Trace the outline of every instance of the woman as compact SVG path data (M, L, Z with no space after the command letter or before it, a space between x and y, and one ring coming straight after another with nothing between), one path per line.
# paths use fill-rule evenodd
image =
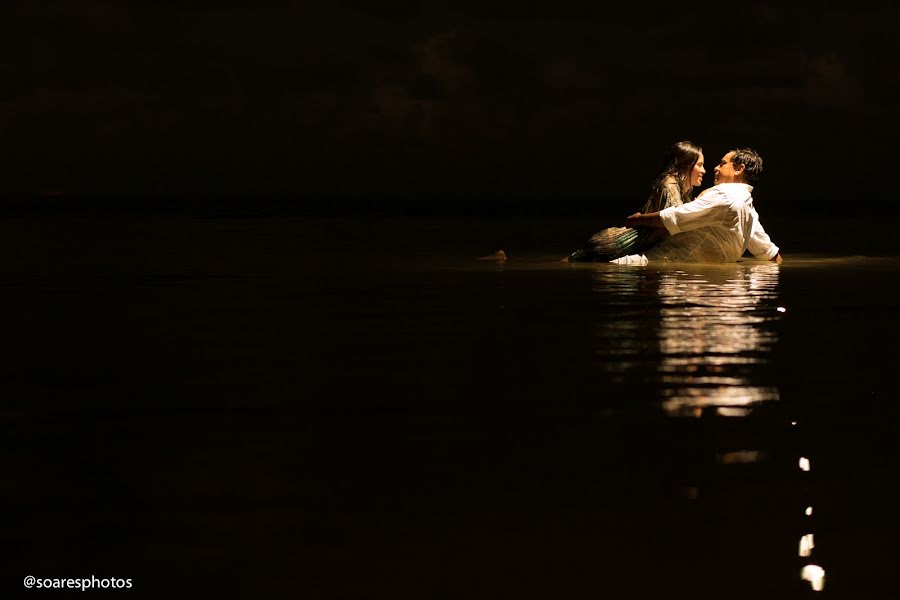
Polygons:
M693 188L699 186L705 173L703 152L699 146L689 141L681 141L672 145L665 155L661 172L652 184L650 193L641 213L656 212L672 206L678 206L693 199ZM582 249L577 250L562 261L566 262L610 261L627 255L643 253L668 235L665 229L614 227L605 229L593 235Z

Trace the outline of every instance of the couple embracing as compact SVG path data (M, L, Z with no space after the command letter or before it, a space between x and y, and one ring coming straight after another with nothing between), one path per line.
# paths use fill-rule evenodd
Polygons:
M628 217L625 222L626 226L605 229L592 236L586 245L562 260L571 262L592 261L607 261L622 264L643 265L652 262L735 262L748 250L755 258L782 263L779 250L766 233L753 206L752 187L762 172L763 161L757 152L749 148L737 148L726 153L715 168L714 185L693 199L693 189L701 184L705 170L702 149L688 140L673 144L666 154L661 172L654 182L643 210Z

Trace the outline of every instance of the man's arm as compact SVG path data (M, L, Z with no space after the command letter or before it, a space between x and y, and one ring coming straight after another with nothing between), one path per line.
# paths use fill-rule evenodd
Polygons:
M626 226L638 226L662 229L673 235L686 231L699 228L716 222L721 219L722 210L727 203L727 198L722 191L711 188L703 197L679 206L674 206L655 212L642 214L637 212L626 219Z
M773 243L759 220L755 218L747 246L748 250L756 257L764 258L766 256L772 256L768 260L777 264L781 264L783 260L780 254L780 249Z
M625 222L626 227L639 227L637 226L665 229L663 222L659 215L659 212L654 212L645 214L639 213L635 213L628 217Z

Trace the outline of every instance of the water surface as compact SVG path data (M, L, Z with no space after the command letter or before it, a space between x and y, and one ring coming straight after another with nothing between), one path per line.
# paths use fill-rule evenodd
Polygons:
M827 575L821 597L892 598L896 398L899 259L888 254L785 253L785 264L629 266L559 264L585 226L576 223L516 223L467 221L248 219L64 219L6 220L2 272L7 319L2 417L7 510L18 518L3 533L8 576L133 576L150 595L175 587L253 597L495 597L572 598L620 597L799 598L817 594L800 575L805 565L820 565ZM503 245L513 259L505 264L473 260Z

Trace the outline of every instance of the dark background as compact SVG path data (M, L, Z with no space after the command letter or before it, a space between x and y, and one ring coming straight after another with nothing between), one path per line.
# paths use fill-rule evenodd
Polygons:
M788 307L774 361L753 362L752 385L781 388L782 400L752 419L661 419L655 414L661 386L636 375L658 371L659 274L570 268L556 262L604 222L582 214L626 215L641 204L666 146L685 137L703 144L710 167L733 145L753 145L765 156L766 172L754 195L769 232L790 253L896 255L895 235L871 236L871 224L892 217L885 179L893 175L898 78L893 48L898 9L887 2L670 4L575 2L366 2L7 0L0 7L0 304L7 319L0 363L3 508L9 522L0 532L0 574L19 595L23 577L135 577L138 598L188 590L196 596L424 597L666 597L799 597L797 540L809 527L801 508L815 503L816 558L828 569L830 597L893 598L895 474L896 259L805 260L788 254L777 289L759 308ZM168 215L526 215L525 219L168 219ZM716 464L717 453L750 449L770 454L771 462L737 466ZM501 247L511 251L509 268L470 259ZM632 363L635 377L618 383L603 367ZM813 458L815 480L797 480L799 454ZM703 489L697 502L683 496L683 485ZM614 355L634 339L641 353ZM616 389L638 381L637 397Z
M406 0L325 2L180 0L4 1L0 11L0 189L10 206L24 202L29 207L202 207L338 214L363 210L390 213L622 213L639 204L668 144L686 138L702 144L710 165L736 144L756 147L766 159L766 173L756 195L765 215L795 215L813 209L831 216L871 204L876 175L891 170L899 82L891 48L899 8L888 2L759 2L726 4L556 1L444 2Z

